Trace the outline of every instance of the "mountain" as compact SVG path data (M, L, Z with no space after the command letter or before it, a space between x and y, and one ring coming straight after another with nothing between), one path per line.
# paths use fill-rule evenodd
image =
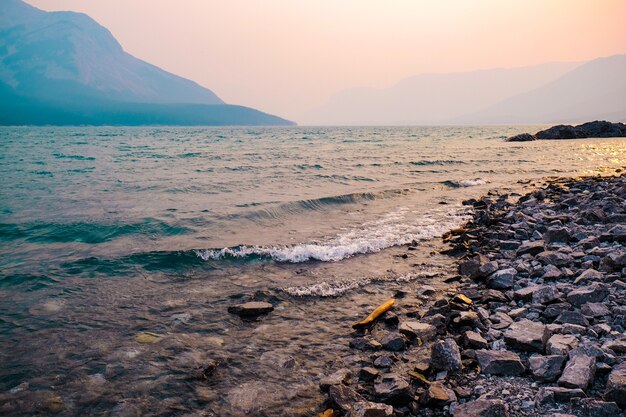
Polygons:
M404 80L391 87L384 89L360 88L346 90L335 95L323 106L302 117L301 122L309 124L372 125L397 124L410 125L431 124L447 124L456 117L477 112L504 99L529 91L556 79L579 65L578 63L549 63L537 66L509 69L498 69L442 74L422 74Z
M578 122L600 119L626 121L626 55L616 55L610 57L595 59L580 66L555 80L528 92L516 95L486 108L478 112L455 119L455 123L501 124L508 123L528 124L541 123L550 124L555 123Z
M293 123L280 118L240 106L231 106L223 102L216 94L194 82L170 73L126 53L110 32L85 14L70 12L45 12L18 0L0 0L0 97L4 113L0 117L1 124L121 124L124 120L129 124L265 124L284 125Z

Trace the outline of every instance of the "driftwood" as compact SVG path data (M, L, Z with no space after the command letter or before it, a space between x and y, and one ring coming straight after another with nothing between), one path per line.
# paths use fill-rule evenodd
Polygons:
M363 320L352 325L353 328L361 328L369 325L375 321L379 317L387 311L392 308L396 300L392 298L377 308L368 316Z

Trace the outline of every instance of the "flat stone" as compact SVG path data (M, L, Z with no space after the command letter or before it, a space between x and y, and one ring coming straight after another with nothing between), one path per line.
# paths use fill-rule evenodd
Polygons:
M359 380L367 382L372 381L376 379L380 373L378 370L372 367L363 367L359 372Z
M453 390L447 387L440 383L435 382L429 385L427 389L424 393L420 398L420 403L431 406L440 407L448 404L452 402L457 402L457 397Z
M569 255L561 252L553 251L545 251L538 254L535 258L540 262L545 265L553 265L557 267L566 266L573 263L574 259Z
M510 289L513 287L515 279L517 272L514 268L509 268L501 270L495 272L488 277L487 278L487 287L494 289Z
M477 399L477 400L458 405L452 412L453 417L508 417L510 416L507 405L501 400L481 399Z
M512 352L504 350L496 351L482 349L476 351L476 357L479 363L482 373L493 375L519 375L525 371L525 368L518 355Z
M589 322L581 312L577 311L564 311L555 319L556 323L566 323L583 326L589 326Z
M525 242L517 249L516 254L517 257L520 257L525 254L529 254L535 256L545 250L545 242L542 240L537 240L535 241Z
M446 338L448 339L438 341L432 346L431 361L431 367L436 371L460 371L462 368L462 363L459 348L455 340L451 338Z
M349 345L351 348L363 351L374 350L378 350L382 348L382 344L374 339L370 335L362 337L356 337L350 340Z
M569 360L561 376L558 381L558 385L568 388L577 388L585 390L589 387L592 382L595 375L596 361L595 357L584 355L576 355Z
M352 409L350 411L346 416L349 417L391 417L393 414L393 407L390 405L379 403L375 403L367 401L361 401L363 402L358 402L352 405Z
M596 270L592 269L588 269L584 271L574 280L574 284L577 285L580 283L585 282L602 281L604 278L604 274Z
M366 401L362 396L352 389L344 385L333 385L329 387L328 393L329 397L334 406L340 409L344 412L348 412L352 409L352 405L357 402Z
M622 363L622 364L615 366L609 375L605 392L604 399L610 401L614 401L622 408L626 408L626 362Z
M488 349L488 343L479 333L474 331L469 330L464 333L464 340L467 347L474 349Z
M540 389L537 395L535 400L538 405L542 406L549 403L556 402L568 402L574 398L585 398L586 396L585 392L581 389L573 389L561 387L545 387Z
M228 312L232 314L236 314L242 317L253 317L268 313L273 311L274 307L270 303L257 301L253 301L229 307Z
M387 374L383 374L380 381L374 385L374 391L377 398L386 403L397 405L398 404L405 404L411 401L412 397L409 383L399 375L394 373L389 373Z
M538 355L532 355L529 359L530 370L534 377L540 380L548 382L555 381L561 374L564 362L565 362L565 356L553 355L544 356Z
M514 299L517 300L527 301L531 301L534 293L545 287L542 285L531 285L514 291Z
M326 376L321 379L319 384L321 391L327 391L330 387L334 385L338 385L346 383L349 383L352 374L350 370L346 368L342 368L329 375Z
M533 304L548 304L558 300L561 296L561 293L553 286L543 286L532 293L532 300Z
M399 328L399 332L405 335L410 338L419 338L423 342L431 341L436 337L437 333L437 328L430 324L417 321L405 321L400 324Z
M581 306L581 313L588 317L601 317L606 316L610 314L610 312L608 308L605 304L601 303L586 303Z
M539 322L534 322L527 319L523 319L519 321L512 323L504 334L504 340L507 345L521 350L534 352L543 353L547 341L549 336L549 332L545 325Z
M609 294L608 289L598 285L594 284L587 286L581 287L574 290L567 294L567 301L573 305L579 307L586 303L595 303L603 301Z

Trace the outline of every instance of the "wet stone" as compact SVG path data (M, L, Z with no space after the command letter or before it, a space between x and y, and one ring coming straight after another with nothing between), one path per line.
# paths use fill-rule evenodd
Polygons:
M327 391L330 387L330 386L343 384L344 383L349 383L352 374L350 370L346 368L342 368L329 375L322 378L319 384L321 391Z
M505 375L507 376L518 375L524 372L525 368L518 355L512 352L504 350L496 351L482 349L476 351L476 357L479 363L482 373L493 375Z
M543 353L546 342L549 336L548 330L544 324L538 322L534 322L526 319L521 320L511 324L504 335L504 339L507 345L521 350L535 352Z
M228 310L229 313L238 315L242 317L253 317L269 313L275 308L270 303L258 301L253 301L229 307Z
M568 388L578 388L584 390L586 390L592 382L595 375L595 367L596 361L595 357L583 355L576 355L569 360L561 376L558 381L558 385Z
M331 401L335 406L343 411L343 412L347 412L351 410L354 403L366 400L354 390L344 385L334 385L329 387L328 394Z
M536 379L549 382L554 381L561 375L562 369L566 358L564 356L554 355L543 356L539 355L534 355L529 358L529 363L531 372Z
M452 413L453 417L509 417L508 407L502 400L478 399L477 400L468 402L455 407Z
M449 338L447 339L438 341L432 346L431 361L431 367L436 371L460 371L462 368L462 363L459 348L454 339Z

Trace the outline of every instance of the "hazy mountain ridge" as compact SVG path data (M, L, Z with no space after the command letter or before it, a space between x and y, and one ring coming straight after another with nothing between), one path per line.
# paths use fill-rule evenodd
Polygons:
M620 120L626 118L626 106L623 93L626 80L624 65L620 63L626 55L620 55L615 57L603 58L585 63L551 63L528 67L443 74L423 74L406 79L389 88L379 90L366 88L357 88L343 91L332 97L327 104L305 116L303 121L313 124L362 124L379 125L388 124L419 125L452 124L528 124L603 119Z
M164 116L168 109L166 105L177 105L172 109L172 117L162 117L172 124L183 124L180 112L181 105L197 105L228 106L214 93L194 82L162 70L127 53L109 31L85 14L70 12L44 12L18 0L2 0L0 11L0 84L4 85L0 92L4 101L11 100L18 104L1 118L4 124L21 120L26 124L41 124L41 120L47 120L46 124L55 124L54 114L63 114L61 124L88 124L92 123L119 124L117 120L127 120L109 111L117 107L140 117L133 124L143 124L142 120L152 120L146 113L150 109L157 109ZM193 124L224 124L215 119L216 115L228 115L229 124L259 124L292 124L286 120L262 113L252 117L256 110L242 111L238 105L238 109L202 109L193 106L195 116ZM95 116L100 105L113 118L109 120ZM51 112L46 115L38 115L30 109L34 107ZM122 103L135 103L134 107ZM22 113L15 114L17 107ZM239 121L235 115L243 117Z

